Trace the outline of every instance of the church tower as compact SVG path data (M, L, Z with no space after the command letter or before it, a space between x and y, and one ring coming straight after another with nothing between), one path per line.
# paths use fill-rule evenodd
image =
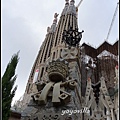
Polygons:
M78 110L82 109L81 100L81 82L80 61L80 51L78 42L77 45L73 47L73 46L68 47L70 46L63 40L67 38L66 35L64 38L63 34L69 30L74 31L75 37L80 37L75 33L79 33L78 31L78 27L76 9L75 4L74 6L75 1L74 0L68 1L70 0L66 0L65 6L60 16L60 18L57 25L57 18L58 14L56 13L55 13L53 22L52 26L47 28L47 33L44 41L39 51L36 59L30 74L23 99L24 103L23 105L26 109L24 110L24 114L27 118L29 115L31 120L35 118L40 120L49 118L50 120L57 119L71 120L73 119L75 120L82 119L82 114L78 113L74 115L75 114L70 113L64 113L67 109L67 112L70 110ZM31 110L31 112L27 112Z
M75 6L75 0L64 0L66 1L59 20L57 18L59 14L55 13L53 22L51 26L47 28L47 33L38 53L30 74L26 87L22 102L22 120L118 120L118 68L118 52L118 41L113 45L108 44L110 43L105 42L99 47L96 49L84 43L85 44L79 45L81 38L82 40L82 35L83 31L81 32L78 31L78 27L77 10ZM113 93L110 93L112 89Z

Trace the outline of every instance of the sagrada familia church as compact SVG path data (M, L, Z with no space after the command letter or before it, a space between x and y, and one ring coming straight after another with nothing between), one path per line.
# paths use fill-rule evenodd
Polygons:
M21 120L119 120L119 115L118 92L118 54L118 39L113 45L105 41L97 48L95 48L85 43L81 44L80 42L84 33L83 30L78 31L78 26L77 11L75 5L74 6L75 0L66 0L65 5L60 16L60 20L57 19L58 15L56 12L54 15L54 19L51 27L48 27L45 38L39 50L35 61L30 73L23 98L18 105L17 103L18 108L21 108L22 114Z

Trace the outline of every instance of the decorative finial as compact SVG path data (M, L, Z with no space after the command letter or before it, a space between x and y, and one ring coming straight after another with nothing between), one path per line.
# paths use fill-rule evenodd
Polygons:
M54 16L54 18L58 18L56 17L60 14L55 13Z
M74 4L75 2L75 0L71 0L70 3L68 10L68 12L66 13L70 14L74 14L76 17L76 8Z
M47 27L47 33L51 32L50 31L50 27Z
M53 23L57 23L57 18L59 14L55 13L54 16L54 18Z
M75 0L74 0L69 1L75 3Z
M66 5L70 4L69 3L69 0L64 0L66 1Z

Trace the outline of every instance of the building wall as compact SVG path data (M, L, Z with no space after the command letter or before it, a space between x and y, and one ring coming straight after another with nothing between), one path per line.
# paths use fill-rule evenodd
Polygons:
M10 118L7 120L21 120L21 114L13 111L11 111Z
M21 118L11 117L10 116L9 120L21 120Z

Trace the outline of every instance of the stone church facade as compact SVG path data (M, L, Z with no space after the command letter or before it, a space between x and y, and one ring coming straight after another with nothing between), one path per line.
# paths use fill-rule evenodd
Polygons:
M22 100L19 107L21 108L22 112L22 120L118 120L119 109L118 102L118 41L112 45L107 42L105 42L100 46L96 49L84 43L84 44L80 45L80 41L76 42L79 38L82 33L78 32L78 22L76 8L74 4L75 0L67 0L60 16L59 22L57 18L58 16L57 12L54 14L54 18L53 22L51 26L47 28L47 33L38 53L38 54L33 66L27 83L25 92ZM73 36L70 40L71 35L74 36L73 34L75 34L75 41L73 40ZM66 39L66 43L64 39ZM71 29L72 33L70 31Z

